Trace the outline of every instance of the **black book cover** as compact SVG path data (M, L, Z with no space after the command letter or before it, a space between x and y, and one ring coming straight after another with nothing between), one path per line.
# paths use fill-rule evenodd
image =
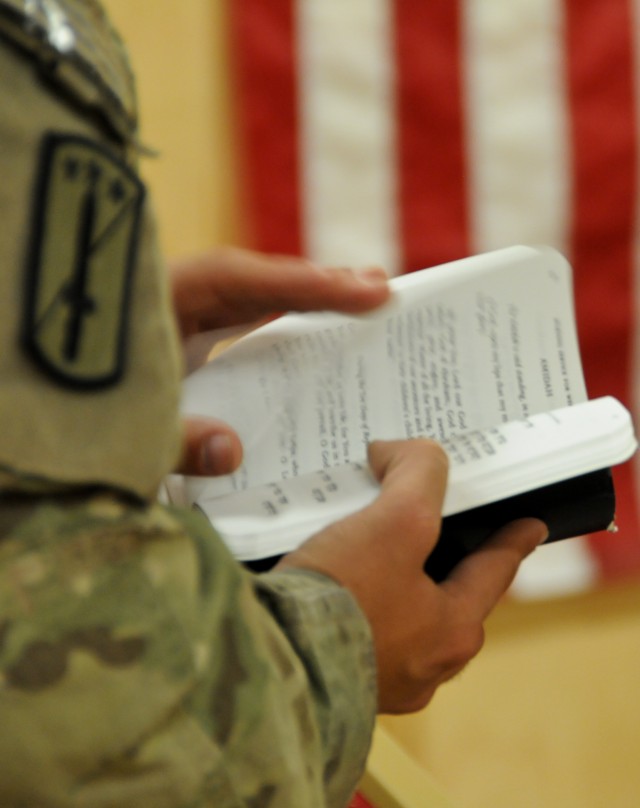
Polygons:
M501 527L514 520L526 517L535 517L545 522L549 529L547 543L607 529L612 523L615 515L615 493L610 469L602 469L463 512L444 518L438 543L425 564L426 573L436 581L442 581L460 560L477 548L492 534Z
M549 529L548 542L570 538L607 529L613 522L615 514L615 495L611 471L603 469L462 512L444 518L440 536L434 549L425 564L425 571L436 582L442 581L458 562L476 549L503 525L520 518L533 517L543 520ZM276 564L280 556L245 562L245 566L255 572L265 572Z

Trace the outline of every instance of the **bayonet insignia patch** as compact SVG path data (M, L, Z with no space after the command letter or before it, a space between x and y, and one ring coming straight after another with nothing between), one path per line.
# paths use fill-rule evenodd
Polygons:
M121 376L125 359L131 277L134 268L144 187L133 171L109 151L93 141L76 135L48 135L43 146L39 182L36 194L31 256L28 271L24 328L24 346L40 366L63 384L92 389L114 385Z

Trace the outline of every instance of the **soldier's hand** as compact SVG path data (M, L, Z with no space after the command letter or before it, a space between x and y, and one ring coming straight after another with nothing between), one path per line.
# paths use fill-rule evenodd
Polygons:
M249 325L291 310L302 311L332 310L351 313L361 313L379 306L389 298L390 293L385 272L379 267L369 267L356 271L348 268L324 267L298 257L267 255L239 248L223 247L193 258L174 263L171 269L172 294L178 322L183 338L208 330L240 325Z
M304 259L285 256L270 256L246 250L228 247L218 249L194 258L175 263L171 273L173 299L180 330L185 339L202 332L234 326L253 326L289 310L306 311L329 309L349 313L360 313L379 306L388 299L390 292L383 269L373 267L358 271L333 267L321 267ZM242 460L242 447L238 436L230 426L216 419L190 418L185 422L182 460L177 471L188 474L212 476L229 473L236 469Z
M447 458L440 446L430 441L414 440L401 442L375 442L370 449L370 463L381 484L381 495L372 505L322 531L280 562L280 566L313 569L337 580L354 594L371 624L377 660L380 711L397 713L418 710L429 702L438 686L459 672L480 649L483 642L483 622L509 586L520 563L548 534L543 523L532 519L513 523L494 536L487 544L459 564L447 579L438 585L425 575L423 565L438 539L441 509L447 480Z

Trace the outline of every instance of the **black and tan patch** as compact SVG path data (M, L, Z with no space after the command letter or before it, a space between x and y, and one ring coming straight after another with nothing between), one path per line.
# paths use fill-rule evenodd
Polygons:
M32 247L27 276L26 301L23 337L25 347L41 368L66 385L95 389L115 384L122 375L125 359L131 277L134 268L144 187L137 176L116 156L95 142L73 135L50 134L43 145L31 238Z

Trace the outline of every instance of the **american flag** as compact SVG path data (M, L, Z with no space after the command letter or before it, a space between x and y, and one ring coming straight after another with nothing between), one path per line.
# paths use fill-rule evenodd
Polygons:
M323 262L350 265L381 264L392 273L402 273L516 243L553 245L566 255L574 267L578 325L590 397L612 394L638 413L640 332L637 326L640 270L638 188L639 148L640 0L298 0L244 0L230 4L230 47L242 165L244 203L253 246L264 251L304 254ZM631 461L616 471L619 532L563 542L539 551L525 564L513 589L520 596L564 594L640 573L640 555L637 470Z

